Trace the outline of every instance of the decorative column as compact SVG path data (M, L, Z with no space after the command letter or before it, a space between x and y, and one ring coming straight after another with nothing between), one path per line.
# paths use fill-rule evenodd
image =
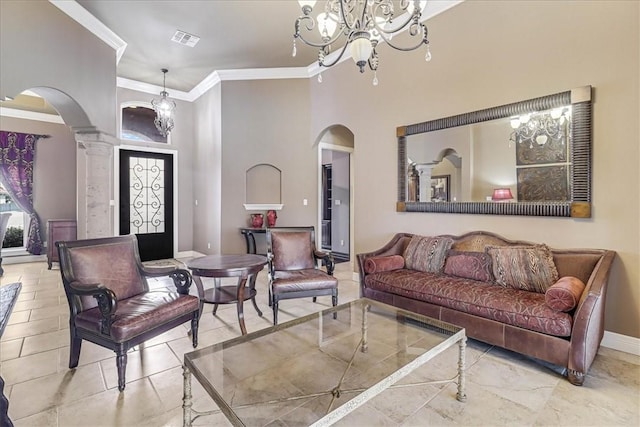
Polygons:
M91 130L76 130L75 137L78 143L77 164L77 230L79 239L89 238L108 237L114 235L113 212L112 204L113 200L113 147L119 142L112 136L99 131Z
M427 202L431 201L431 180L432 170L436 163L430 163L428 164L417 164L416 169L419 174L419 202Z

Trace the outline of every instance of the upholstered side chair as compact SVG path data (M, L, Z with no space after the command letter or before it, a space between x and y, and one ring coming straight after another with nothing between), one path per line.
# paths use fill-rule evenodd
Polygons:
M332 254L317 250L315 244L315 232L314 227L279 227L266 229L267 251L269 274L269 303L273 311L273 324L277 326L279 301L284 299L311 297L315 303L317 296L332 295L332 305L336 306L338 302L338 280L333 276L334 266L334 260ZM319 265L320 261L326 268L326 273Z
M125 387L125 377L128 349L186 322L191 321L191 335L193 347L197 347L197 336L199 317L199 298L188 294L192 279L189 271L173 267L147 268L142 265L135 235L64 242L57 242L62 278L70 309L70 347L69 368L75 368L78 364L83 339L115 351L118 376L118 390L123 391ZM177 292L167 289L150 291L147 277L171 276Z

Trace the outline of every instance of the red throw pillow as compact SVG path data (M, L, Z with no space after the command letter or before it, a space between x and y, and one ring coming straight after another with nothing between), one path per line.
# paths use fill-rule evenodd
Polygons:
M364 263L364 269L366 274L370 274L378 272L390 271L400 269L404 267L404 258L399 255L393 255L389 256L377 256L371 257L366 259Z
M494 278L491 269L491 258L487 253L449 250L445 263L444 274L486 282L493 282Z
M570 276L566 276L559 279L556 283L549 287L545 293L545 303L551 308L557 311L567 312L573 310L577 305L581 297L585 287L585 284L578 278Z

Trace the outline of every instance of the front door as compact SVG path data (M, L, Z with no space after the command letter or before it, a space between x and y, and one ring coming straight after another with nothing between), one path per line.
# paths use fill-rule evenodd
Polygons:
M120 205L119 235L136 234L138 240L139 250L142 261L172 258L174 245L173 232L174 225L173 196L173 154L136 151L121 149L119 157L120 171L119 183Z

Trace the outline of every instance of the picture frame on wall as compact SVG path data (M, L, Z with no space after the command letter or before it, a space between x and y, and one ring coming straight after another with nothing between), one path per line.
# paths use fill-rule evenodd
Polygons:
M431 202L450 202L450 175L440 175L436 176L431 176Z

